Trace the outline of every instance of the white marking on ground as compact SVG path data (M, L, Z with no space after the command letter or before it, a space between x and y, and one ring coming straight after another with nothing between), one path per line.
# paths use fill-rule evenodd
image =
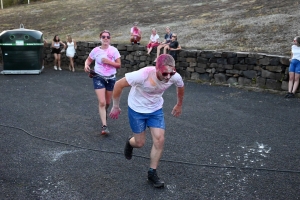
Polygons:
M81 151L84 151L82 150L73 150L69 151L59 151L49 152L45 152L45 154L49 156L52 162L55 162L63 157L64 155L74 153Z
M174 193L176 188L176 185L167 185L167 189L172 193Z
M222 166L228 166L256 168L260 167L265 166L265 161L268 157L270 153L272 148L266 144L258 142L256 142L252 145L242 145L237 147L241 148L236 151L228 151L224 153L220 155L223 160ZM245 173L241 171L241 173L236 173L229 169L224 169L224 173L219 175L220 177L217 185L226 193L230 194L233 191L238 191L242 197L247 194L245 192L249 184L247 183L254 177L259 177L258 173L255 171L252 173ZM229 150L234 148L228 147Z
M61 199L68 199L77 200L84 199L81 194L74 190L71 185L64 181L58 181L53 177L49 177L49 176L45 179L46 180L39 183L41 186L36 190L32 191L33 194L38 195L38 199L44 200Z

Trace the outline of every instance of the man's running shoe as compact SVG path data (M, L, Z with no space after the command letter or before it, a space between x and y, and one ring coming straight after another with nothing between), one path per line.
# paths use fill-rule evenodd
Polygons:
M157 174L155 170L155 172L152 172L148 171L148 181L153 184L154 187L157 188L164 187L164 181L160 180L160 179Z
M124 150L124 154L126 159L130 160L132 157L133 147L131 146L129 140L133 137L131 136L127 139L126 144Z

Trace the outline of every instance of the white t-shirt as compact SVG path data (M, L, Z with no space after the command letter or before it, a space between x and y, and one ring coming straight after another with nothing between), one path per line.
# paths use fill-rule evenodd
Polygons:
M155 42L157 42L159 38L159 36L157 33L155 36L152 34L151 33L150 40L150 41Z
M177 73L171 77L169 81L166 83L157 79L156 74L156 67L145 67L139 70L125 74L125 77L131 88L128 98L128 106L135 111L141 113L151 113L156 111L162 108L164 100L163 100L162 96L165 90L173 84L177 87L183 87L184 85L183 81L181 76Z
M110 46L106 49L101 49L100 47L96 47L90 52L89 57L93 60L95 60L95 72L103 76L110 76L116 74L116 68L110 65L102 63L102 58L107 58L112 61L115 62L115 60L121 57L119 52L115 47L111 46Z
M292 51L293 55L292 59L296 59L300 61L300 47L299 47L296 45L292 45Z

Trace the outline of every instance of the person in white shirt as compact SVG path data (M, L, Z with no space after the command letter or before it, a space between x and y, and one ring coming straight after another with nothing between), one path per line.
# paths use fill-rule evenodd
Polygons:
M151 31L150 39L147 45L147 55L150 55L150 53L154 47L156 47L160 44L159 41L159 34L158 36L157 32L155 28L154 27Z
M166 30L166 33L164 37L164 41L161 43L160 44L157 48L157 54L156 58L154 62L156 62L156 60L160 54L161 47L162 48L164 48L170 44L172 37L172 33L169 26L167 26L165 30Z
M289 75L288 92L285 96L285 98L294 98L295 96L295 94L299 85L300 71L300 36L298 36L294 38L292 47L291 48L291 56L289 70Z
M177 103L171 112L173 116L177 117L181 114L184 92L184 83L181 76L176 71L174 58L168 54L163 54L158 57L155 68L154 66L145 67L137 71L126 73L124 78L117 81L113 92L113 106L110 113L110 117L113 119L117 119L121 111L120 106L120 98L123 88L131 86L130 92L128 98L128 114L130 126L134 134L127 139L124 151L125 158L129 160L132 158L132 154L133 148L140 148L145 144L146 134L146 127L149 127L151 132L153 143L150 155L150 167L148 171L148 180L152 183L154 187L164 187L164 183L157 175L156 170L163 152L165 128L164 116L163 109L162 109L164 101L162 96L165 90L173 84L177 87Z

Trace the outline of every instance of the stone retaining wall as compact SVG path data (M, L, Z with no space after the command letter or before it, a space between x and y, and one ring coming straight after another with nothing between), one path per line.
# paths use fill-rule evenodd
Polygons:
M288 77L289 57L275 55L271 55L259 53L237 52L223 52L208 50L183 50L178 51L178 57L176 63L176 68L183 78L197 81L201 81L246 86L252 86L266 89L270 89L282 91L287 91L288 83ZM120 51L122 66L118 71L118 75L123 75L127 72L133 71L148 66L155 65L153 62L156 56L156 48L152 51L150 56L146 56L146 47L136 45L112 44ZM75 59L75 68L83 68L86 59L92 49L101 44L96 42L77 42L77 52L78 58ZM54 57L50 52L50 44L47 45L45 53L45 65L53 66ZM68 59L64 52L62 55L62 67L67 69L68 63Z

